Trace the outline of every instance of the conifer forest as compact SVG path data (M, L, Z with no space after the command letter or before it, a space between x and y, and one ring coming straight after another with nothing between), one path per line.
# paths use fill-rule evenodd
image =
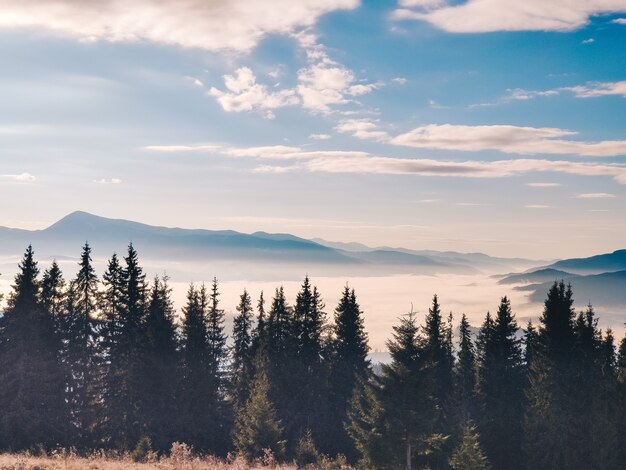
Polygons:
M391 362L371 364L366 328L356 292L347 285L342 292L324 293L341 298L334 312L327 312L320 291L305 277L295 299L287 299L283 288L261 293L242 291L231 331L226 331L219 282L189 286L184 307L175 310L167 277L147 279L132 243L123 256L112 255L104 273L94 271L89 244L84 244L76 277L67 280L56 262L41 273L33 248L27 247L0 316L0 452L70 449L79 454L101 449L128 452L140 459L148 453L168 456L172 447L183 443L198 452L223 458L233 454L250 463L271 455L278 462L294 463L300 468L315 468L323 460L335 462L336 468L381 469L592 469L621 470L626 462L626 339L599 329L592 305L579 312L573 309L575 291L559 280L547 291L539 322L519 325L509 298L494 299L495 311L486 314L481 325L469 325L465 315L446 314L436 294L422 319L412 312L400 316L387 343Z

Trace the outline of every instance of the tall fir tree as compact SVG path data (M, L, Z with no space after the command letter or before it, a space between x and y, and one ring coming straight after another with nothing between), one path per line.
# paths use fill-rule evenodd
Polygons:
M143 413L143 380L146 345L145 325L146 315L146 292L145 275L139 264L138 254L131 243L122 266L115 255L110 259L105 277L104 309L106 320L104 344L106 348L104 372L102 378L104 394L103 398L104 412L99 427L103 428L103 443L123 449L133 448L145 432L145 417Z
M298 374L296 358L297 351L294 330L293 309L289 306L285 297L284 290L282 286L276 290L269 312L266 328L266 347L268 374L270 385L270 399L277 407L278 417L281 421L284 428L286 438L291 446L300 438L297 419L299 403L298 395L294 392L293 385L294 375Z
M329 401L332 407L328 426L329 434L328 441L335 444L328 451L332 454L343 453L353 461L357 458L355 446L346 429L348 422L348 412L351 405L353 396L358 384L369 380L371 373L371 367L367 355L369 351L368 338L364 324L363 314L357 301L355 291L346 285L343 290L342 295L334 314L330 386L331 384L331 397Z
M309 431L309 436L314 442L327 441L322 428L325 424L327 396L328 372L324 358L322 335L325 323L324 305L316 288L312 286L307 275L297 295L293 318L294 349L295 355L293 380L299 405L294 409L293 428L300 439ZM325 445L321 447L326 450Z
M65 311L66 303L66 284L61 270L55 259L50 266L44 273L42 277L41 284L40 301L43 308L57 321L61 315Z
M253 373L253 345L252 328L253 310L250 296L245 289L236 308L237 314L233 322L233 346L232 351L231 374L232 400L235 408L241 407L247 402L249 389Z
M476 351L472 336L470 327L466 315L462 313L459 329L459 344L458 359L455 365L455 382L456 398L460 423L465 426L471 420L476 419L476 398L475 394L476 382Z
M415 317L412 312L400 319L400 323L393 327L393 338L386 343L393 360L388 364L383 364L381 374L376 381L361 388L354 397L351 412L350 431L362 456L360 467L381 469L410 468L419 458L422 465L432 465L432 459L424 460L424 451L432 440L436 422L436 402L432 396L432 383L434 379L427 366L424 347L425 340L420 334L420 330Z
M574 427L574 397L570 393L575 385L574 322L573 295L570 287L562 281L553 284L548 293L537 336L537 346L534 351L530 369L527 395L528 401L525 423L526 454L528 461L537 467L557 470L575 468L578 464L576 431Z
M434 294L432 304L426 316L423 328L424 336L424 354L425 366L428 371L429 378L432 388L431 393L435 400L436 408L438 412L435 424L434 433L449 436L453 435L459 430L455 422L453 387L454 379L453 371L454 365L452 338L450 320L448 324L444 323L437 295ZM438 468L445 468L447 461L446 454L450 452L454 441L448 438L442 451L433 456L431 466Z
M228 358L228 351L226 345L227 337L225 333L224 320L225 314L223 309L219 308L219 299L218 280L214 277L212 284L205 316L207 335L208 371L211 387L209 393L205 398L209 403L213 431L209 435L208 448L215 453L225 454L230 444L228 439L232 418L232 413L227 401L226 363ZM201 293L201 303L204 303L203 299L206 294Z
M31 448L38 444L48 447L67 442L69 415L64 397L65 376L59 357L60 345L52 315L43 308L39 300L40 286L38 279L39 270L30 245L20 263L8 304L8 308L0 318L0 407L0 446L7 450L21 450Z
M98 392L98 369L99 365L96 319L99 298L98 285L98 279L92 264L91 251L89 244L85 243L80 257L79 268L75 278L71 281L67 301L67 309L62 321L61 333L63 341L63 354L64 364L68 371L67 398L72 418L72 425L77 436L76 443L80 446L90 445L92 436L94 423L96 419L95 410L99 399Z
M524 373L522 358L521 342L517 337L518 327L508 298L503 296L493 322L489 316L486 320L480 333L478 361L478 376L477 385L480 410L478 421L482 443L490 462L496 468L516 469L521 467L522 461L520 457L522 450L523 399Z
M178 390L177 386L180 382L177 332L174 323L175 310L171 298L171 289L168 284L168 279L166 275L161 279L155 277L150 289L145 329L146 340L145 345L145 352L143 398L143 417L146 423L145 433L151 440L155 448L161 451L168 450L179 437L179 429Z
M200 299L200 294L194 286L190 285L187 295L186 305L182 308L183 320L181 340L182 348L182 383L180 411L181 415L181 433L183 441L200 449L206 449L209 445L205 431L207 427L212 426L210 404L207 398L211 392L211 378L209 374L209 361L207 341L207 335L204 306L205 302Z
M276 411L270 399L270 386L266 370L266 366L261 358L255 367L256 373L250 385L250 393L245 405L237 408L236 412L235 425L233 431L233 441L236 449L246 460L250 461L264 457L266 450L270 450L275 457L281 458L285 455L286 445L282 424L278 418Z

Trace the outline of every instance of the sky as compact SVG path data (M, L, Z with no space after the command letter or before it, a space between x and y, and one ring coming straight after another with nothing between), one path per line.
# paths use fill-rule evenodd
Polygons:
M41 229L74 210L164 226L292 233L303 237L420 249L452 250L541 259L587 256L626 247L626 0L389 0L234 0L228 1L0 0L0 197L3 201L0 226Z

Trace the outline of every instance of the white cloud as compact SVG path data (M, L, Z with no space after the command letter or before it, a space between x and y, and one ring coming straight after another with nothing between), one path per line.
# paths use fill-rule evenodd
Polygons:
M541 182L536 182L534 183L528 183L527 186L535 188L554 188L559 187L562 185L560 183L546 182L545 183Z
M562 139L577 134L577 132L555 128L543 128L523 127L508 125L495 125L475 126L444 124L440 125L431 124L415 128L408 132L392 138L389 142L394 145L418 148L470 151L496 150L507 153L526 154L570 154L583 156L604 157L626 155L626 140L590 142Z
M328 134L310 134L309 137L310 139L317 140L328 140L332 138L332 136Z
M401 7L410 8L416 7L421 8L435 8L443 6L446 4L446 0L399 0L398 3Z
M526 101L541 97L546 97L559 95L563 92L572 92L576 98L589 98L612 95L626 97L626 81L619 81L617 82L589 82L584 85L558 88L546 90L527 90L519 88L512 89L508 89L506 95L494 101L474 104L469 105L469 108L473 108L502 105L515 101Z
M275 92L269 91L266 85L260 84L256 82L256 77L248 67L243 67L236 70L235 75L225 75L224 80L227 91L222 91L214 87L209 90L209 95L215 97L224 110L228 112L255 111L260 113L265 117L270 119L274 117L273 110L282 107L298 104L300 101L296 95L294 90L286 89Z
M408 80L406 78L402 77L396 77L392 79L392 82L398 85L402 85L406 84Z
M598 199L615 198L615 194L603 193L583 193L585 194L580 194L576 196L576 198L583 199Z
M247 147L225 147L220 150L222 154L234 157L282 161L280 165L266 164L255 170L259 172L278 172L301 171L335 173L350 173L395 174L426 176L483 178L496 178L516 176L532 173L549 172L588 176L613 177L618 183L626 185L626 165L546 160L542 159L519 159L492 161L453 161L426 159L383 157L359 151L319 151L303 150L299 146L277 146ZM171 146L180 151L201 151L204 146L188 145ZM144 149L157 149L162 152L165 147L151 146ZM212 147L207 153L214 151Z
M173 153L196 152L209 152L218 150L222 148L221 146L212 144L195 144L193 145L158 145L146 146L142 148L143 150L160 153Z
M8 174L0 175L0 177L20 182L33 182L37 179L32 174L24 172L25 173L17 174Z
M282 107L299 104L305 109L313 113L327 114L332 112L332 106L346 104L354 101L349 97L365 95L380 87L381 83L360 83L352 71L329 58L324 46L318 43L316 36L309 31L302 31L291 35L306 52L309 64L297 72L297 86L270 93L266 86L256 83L256 77L249 68L243 67L237 70L234 76L225 74L224 78L227 91L222 91L214 87L210 88L209 95L215 97L225 111L234 112L251 111L255 110L269 118L275 117L272 110Z
M422 7L421 3L430 3L432 2L409 1L400 3L401 8L394 11L392 17L401 20L424 20L445 31L453 33L481 33L499 31L573 31L586 25L591 16L609 13L617 13L626 11L626 6L623 0L514 0L471 0L457 5L443 5L439 8L417 11L410 9L412 3Z
M66 0L47 1L34 0L3 0L0 18L0 28L37 28L86 41L103 40L117 42L149 41L158 43L216 51L228 50L246 52L252 49L266 36L272 34L291 34L297 29L314 25L321 15L340 9L353 9L359 5L359 0L271 0L260 2L256 0L203 1L189 0L136 0L125 2L114 0L84 1Z
M620 24L625 25L626 25L626 18L618 18L613 20L612 19L612 23Z
M626 79L625 81L613 82L590 82L584 86L566 87L562 88L562 90L570 91L574 93L577 98L590 98L603 96L616 95L621 96L626 98Z
M547 209L552 207L548 205L532 204L534 205L525 205L526 208L533 209Z
M584 40L580 43L585 44L590 44L595 42L595 39L593 38L589 38Z
M377 130L377 124L370 120L364 119L351 119L341 121L334 129L341 133L348 133L360 139L367 140L372 140L384 142L389 140L389 135L383 131Z
M109 179L101 178L103 179L94 180L94 183L107 185L112 184L116 185L117 184L121 184L122 182L122 180L118 178L113 178Z

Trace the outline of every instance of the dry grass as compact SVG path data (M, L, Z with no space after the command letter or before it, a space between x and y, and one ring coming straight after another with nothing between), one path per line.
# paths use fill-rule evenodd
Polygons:
M149 460L145 462L134 462L127 456L114 457L100 456L95 455L86 457L74 456L36 456L25 454L0 454L0 469L5 470L119 470L127 469L138 470L244 470L270 469L297 470L295 465L279 465L267 466L260 462L250 465L241 459L237 459L230 461L225 461L210 457L195 457L191 459L182 460L174 459L169 457Z
M104 452L95 452L87 456L80 456L73 452L63 449L49 453L41 452L37 455L30 453L24 453L0 454L0 470L153 470L298 470L295 464L278 464L270 452L265 457L251 464L240 457L234 456L225 460L220 459L210 456L200 456L194 455L190 448L184 444L177 443L173 445L169 456L158 457L150 454L143 462L134 462L128 453ZM310 469L335 470L351 470L344 462L325 460L318 465L306 467Z

